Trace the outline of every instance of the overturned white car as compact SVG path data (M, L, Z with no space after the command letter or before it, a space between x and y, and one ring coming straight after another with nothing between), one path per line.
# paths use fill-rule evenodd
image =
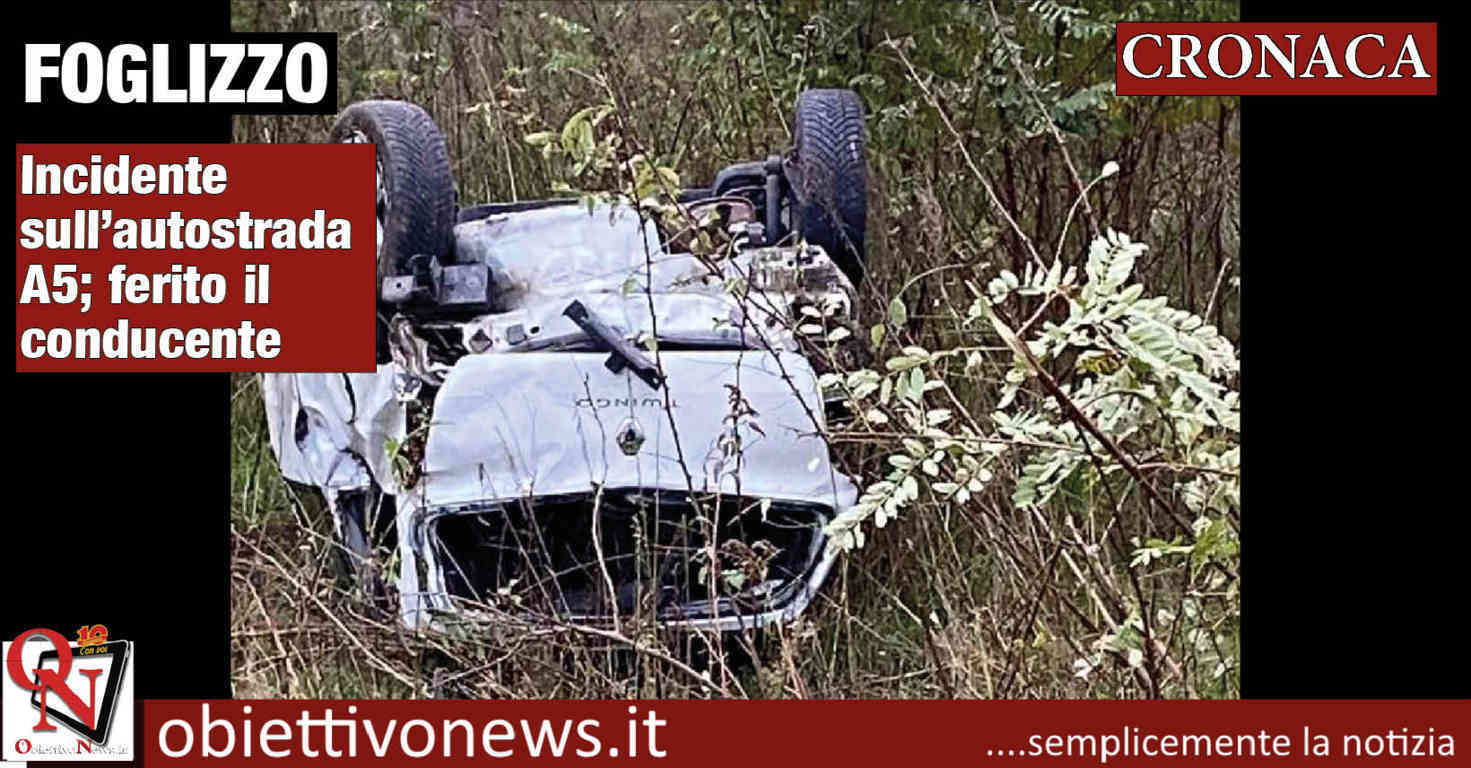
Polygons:
M347 574L377 599L396 600L405 623L423 627L470 612L538 612L565 621L601 621L638 612L667 625L730 630L792 619L809 604L833 562L822 526L856 499L855 482L834 468L824 436L833 403L825 402L818 375L838 351L861 273L866 199L861 106L850 91L807 91L797 101L795 148L788 154L725 169L708 189L683 190L676 198L691 218L732 234L728 247L704 256L678 252L677 239L628 206L556 200L456 208L444 140L425 112L404 102L359 102L341 113L332 138L378 146L379 364L375 373L267 374L262 381L272 446L286 478L322 489L334 518Z

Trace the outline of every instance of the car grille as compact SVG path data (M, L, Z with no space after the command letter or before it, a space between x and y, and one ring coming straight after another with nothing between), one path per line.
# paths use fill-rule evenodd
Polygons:
M821 525L831 516L830 508L814 504L733 496L691 497L688 493L631 489L610 489L600 493L534 497L506 503L474 504L434 510L428 520L429 540L449 595L461 602L514 605L576 618L606 618L615 604L620 615L652 610L661 620L708 618L758 613L782 608L803 588L824 547Z

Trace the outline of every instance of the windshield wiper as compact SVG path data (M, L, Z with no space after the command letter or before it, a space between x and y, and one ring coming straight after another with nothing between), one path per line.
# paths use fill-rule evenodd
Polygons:
M629 369L655 391L663 384L665 378L654 361L596 315L590 312L580 301L574 300L562 313L589 335L599 341L610 350L611 354L604 365L615 374Z

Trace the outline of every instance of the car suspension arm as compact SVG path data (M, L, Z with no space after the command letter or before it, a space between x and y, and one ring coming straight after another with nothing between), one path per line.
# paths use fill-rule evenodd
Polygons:
M610 371L618 373L628 368L649 386L657 391L663 383L665 378L654 361L596 315L590 312L580 301L574 300L563 313L584 331L604 344L612 353L605 364Z

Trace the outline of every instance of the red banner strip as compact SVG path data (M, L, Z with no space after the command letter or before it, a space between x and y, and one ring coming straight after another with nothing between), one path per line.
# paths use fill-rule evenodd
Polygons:
M360 763L425 759L444 764L523 763L552 760L667 761L713 768L767 763L823 765L844 764L915 766L1027 761L1061 765L1167 765L1185 759L1217 764L1266 761L1282 765L1365 765L1416 760L1425 765L1462 765L1471 734L1471 701L781 701L747 702L643 701L153 701L145 702L139 749L150 766L185 761L237 766L263 759L293 763L305 759Z
M1437 25L1433 23L1158 23L1118 23L1116 49L1118 95L1434 95L1438 93Z

